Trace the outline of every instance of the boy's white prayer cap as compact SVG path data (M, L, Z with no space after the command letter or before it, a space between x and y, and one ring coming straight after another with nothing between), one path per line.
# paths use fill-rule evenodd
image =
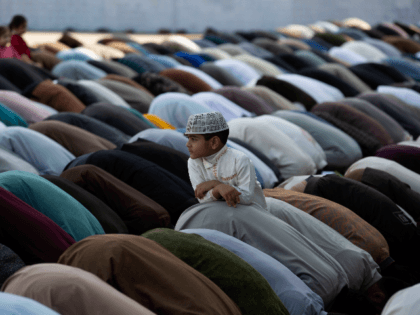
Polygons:
M219 112L208 112L206 113L196 114L189 116L186 128L185 135L192 134L205 134L214 133L222 131L229 129L229 127L223 115Z

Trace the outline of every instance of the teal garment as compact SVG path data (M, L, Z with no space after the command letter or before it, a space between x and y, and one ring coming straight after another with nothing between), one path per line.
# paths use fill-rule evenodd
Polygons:
M17 126L28 127L27 123L23 118L13 111L6 106L4 104L0 103L0 121L4 123L7 126Z
M105 234L104 230L97 219L81 204L75 199L52 183L38 175L22 171L9 171L0 174L0 186L14 194L17 197L48 217L61 227L77 241L96 234Z
M141 235L158 243L187 264L201 273L212 281L230 297L239 307L243 315L286 315L290 314L264 277L248 263L223 247L207 240L201 236L193 234L189 234L163 228L156 228Z
M143 116L140 112L135 109L130 107L131 108L127 108L127 110L128 110L139 118L152 128L159 128Z

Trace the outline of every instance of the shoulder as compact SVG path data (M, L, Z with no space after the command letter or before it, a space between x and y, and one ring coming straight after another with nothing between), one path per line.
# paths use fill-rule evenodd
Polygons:
M233 148L229 147L228 147L226 155L230 157L228 158L235 158L235 160L243 161L248 160L249 160L248 156L243 152Z
M228 148L226 156L227 159L231 161L235 161L235 164L238 166L252 165L252 163L249 157L243 152L232 148Z
M188 167L195 168L197 168L203 165L202 164L201 158L194 159L188 158Z

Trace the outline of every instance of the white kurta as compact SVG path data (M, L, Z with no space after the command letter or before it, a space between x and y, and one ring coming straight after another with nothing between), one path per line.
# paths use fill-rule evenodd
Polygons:
M241 204L256 204L267 210L267 206L261 186L257 179L254 166L249 158L243 153L235 149L229 148L225 145L220 151L213 155L203 158L189 159L188 162L189 175L194 191L198 184L213 180L217 180L233 187L242 194L239 196ZM211 190L198 202L202 203L217 200L213 195Z
M418 284L402 290L401 290L396 293L389 299L382 312L382 315L412 315L419 314L420 304L420 284Z

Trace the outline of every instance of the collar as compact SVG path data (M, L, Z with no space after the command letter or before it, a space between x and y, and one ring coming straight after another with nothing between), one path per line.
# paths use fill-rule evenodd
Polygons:
M226 144L225 144L223 148L214 154L206 157L201 158L202 160L203 166L207 169L213 167L213 165L215 165L222 155L225 154L228 148Z

